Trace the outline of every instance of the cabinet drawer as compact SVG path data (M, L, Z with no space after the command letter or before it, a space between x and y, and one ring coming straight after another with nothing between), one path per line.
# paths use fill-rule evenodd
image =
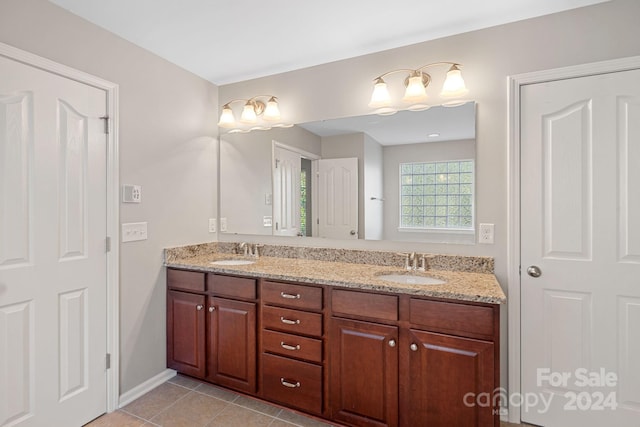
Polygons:
M262 354L263 368L263 394L265 398L279 402L295 408L318 414L322 412L322 367L308 363L268 354Z
M305 337L267 330L262 330L263 351L277 354L288 357L296 358L318 363L322 363L322 340Z
M269 329L298 334L320 337L322 334L322 315L317 313L312 313L276 307L265 306L262 311L263 315L263 319L262 328Z
M189 291L204 292L205 290L205 273L171 269L167 269L167 287L174 289L180 289Z
M264 281L262 285L262 292L261 297L264 304L269 304L288 307L312 310L322 310L322 288L300 285L281 283L276 282Z
M228 276L209 273L207 277L208 290L216 295L248 299L256 299L256 280L254 279Z
M469 334L476 335L480 335L488 338L492 338L494 334L494 324L493 309L489 307L424 300L412 298L410 301L410 314L409 319L412 324L421 326L431 330L462 335Z
M332 311L333 315L344 316L358 316L393 321L398 321L398 300L397 296L376 294L363 292L334 289L332 292Z

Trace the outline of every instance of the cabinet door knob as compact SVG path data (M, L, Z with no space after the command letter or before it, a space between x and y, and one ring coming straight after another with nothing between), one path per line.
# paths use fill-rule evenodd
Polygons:
M203 309L203 305L200 305L200 304L196 306L196 308L199 312L200 311Z
M213 306L210 306L209 308L209 312L212 312L216 310L217 309Z
M296 381L297 382L294 382L287 380L284 378L280 378L280 381L283 386L291 388L297 388L301 386L300 382Z
M414 352L418 350L418 345L414 343L413 342L410 346L411 351L415 351Z
M283 292L280 293L280 294L282 298L289 299L300 299L300 294L291 294Z
M282 317L280 317L280 319L283 324L292 325L300 324L300 320L292 320Z
M390 339L392 340L389 340L388 345L391 347L395 347L396 345L396 341L394 339Z

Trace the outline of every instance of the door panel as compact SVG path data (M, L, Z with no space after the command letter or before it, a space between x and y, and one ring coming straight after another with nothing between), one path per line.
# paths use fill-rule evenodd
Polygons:
M632 426L640 415L640 366L629 359L631 354L638 355L637 339L640 323L634 322L640 297L640 256L640 194L636 189L640 174L640 71L634 70L522 86L521 96L521 239L522 393L538 397L539 404L521 408L523 421L548 427L571 425L597 426L606 425ZM601 370L617 377L613 385L588 385L579 380L582 372L598 374ZM542 273L538 278L527 275L527 267L537 265ZM601 411L595 403L601 394L610 399ZM552 381L549 375L565 375L566 380ZM547 408L540 397L551 401ZM615 411L611 408L616 401L619 405Z
M345 158L343 159L325 159L319 160L319 196L318 200L319 206L319 237L346 239L358 239L358 169L357 158Z
M106 115L107 100L105 91L0 56L0 228L0 313L8 321L0 326L0 332L11 344L0 351L0 425L34 426L55 425L83 425L106 410L106 252L106 136L102 117Z
M280 147L274 147L273 192L273 209L274 235L297 236L300 230L300 202L301 158L300 154Z

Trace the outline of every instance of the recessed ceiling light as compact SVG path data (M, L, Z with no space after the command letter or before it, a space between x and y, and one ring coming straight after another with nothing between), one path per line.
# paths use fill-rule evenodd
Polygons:
M441 136L440 135L440 133L432 133L428 135L429 138L433 138Z

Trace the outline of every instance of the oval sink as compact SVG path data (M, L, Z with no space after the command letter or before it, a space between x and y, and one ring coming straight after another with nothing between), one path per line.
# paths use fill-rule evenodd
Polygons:
M252 260L240 259L229 259L225 260L219 260L211 262L212 265L229 266L249 265L254 263L256 262Z
M383 280L401 284L428 285L435 285L447 283L445 281L431 277L417 275L405 274L385 274L383 275L377 276L377 278Z

